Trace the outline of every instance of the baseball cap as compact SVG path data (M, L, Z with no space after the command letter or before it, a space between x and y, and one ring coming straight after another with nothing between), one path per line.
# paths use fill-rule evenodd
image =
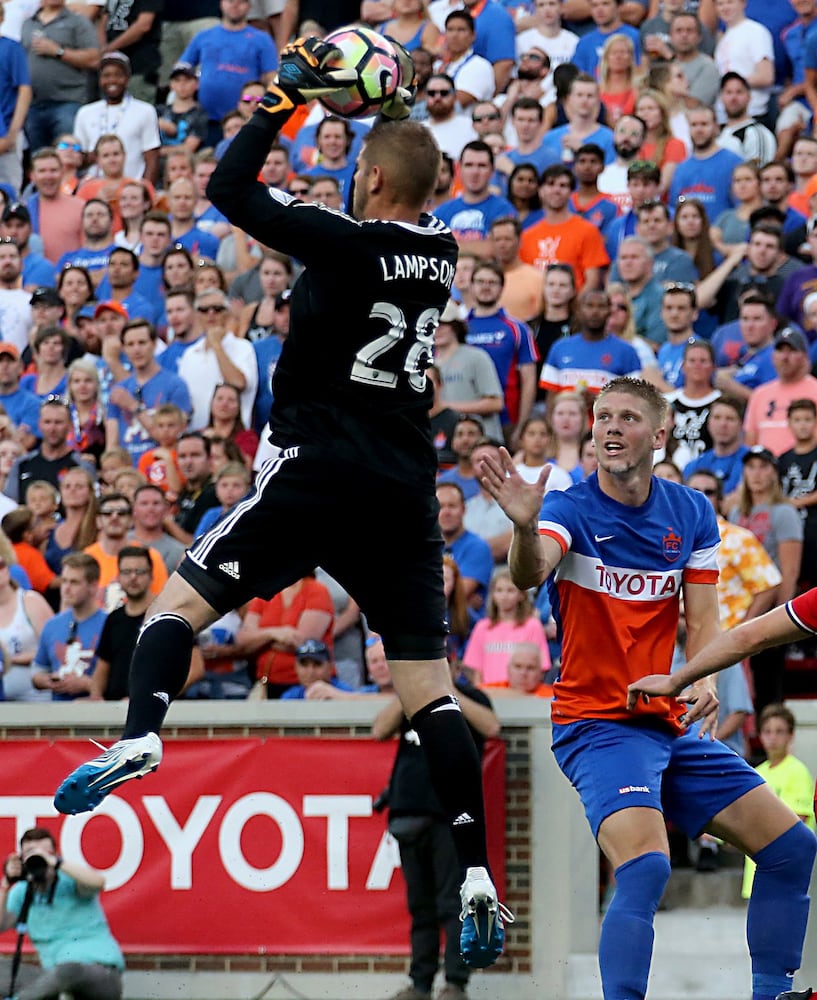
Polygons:
M2 216L2 221L6 222L13 218L15 218L25 223L30 223L31 219L29 210L23 202L15 201L7 205L4 210Z
M127 320L130 318L127 309L119 302L111 300L100 302L95 308L93 314L94 318L98 318L104 310L111 311L121 316Z
M777 459L769 449L761 445L755 445L748 450L743 456L742 463L745 464L752 459L760 459L769 463L775 466L777 465Z
M278 294L275 299L275 308L279 309L290 303L292 292L288 287Z
M99 67L101 69L107 64L116 64L124 68L128 75L132 74L130 58L123 52L115 50L103 54L100 60Z
M40 305L47 306L63 307L64 303L62 299L55 288L50 286L38 286L32 293L30 301L30 306L36 306Z
M6 355L11 357L14 360L19 360L20 355L18 349L14 344L7 342L0 342L0 356Z
M183 75L193 78L197 77L197 73L194 65L187 61L177 61L174 65L170 73L169 77L171 80L174 76Z
M804 353L808 353L808 347L804 337L800 332L790 327L786 327L778 332L774 340L774 348L787 346L796 351Z
M95 317L95 308L92 304L87 304L81 308L76 315L77 319L83 318L94 319Z
M310 659L322 662L328 662L331 658L329 651L325 643L319 640L313 639L307 639L296 651L296 659Z

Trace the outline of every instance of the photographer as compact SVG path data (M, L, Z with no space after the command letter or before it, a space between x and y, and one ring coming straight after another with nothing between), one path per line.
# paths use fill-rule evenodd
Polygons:
M53 835L45 828L32 828L22 835L19 853L7 856L0 891L3 907L0 930L15 927L30 893L30 905L27 916L27 932L37 952L42 968L36 971L27 966L14 1000L47 1000L67 991L76 1000L121 1000L124 962L121 952L109 929L98 897L105 884L102 876L87 867L59 859Z

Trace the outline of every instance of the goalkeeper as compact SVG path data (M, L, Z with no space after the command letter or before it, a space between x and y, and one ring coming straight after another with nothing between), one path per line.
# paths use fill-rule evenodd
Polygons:
M90 810L121 782L153 771L162 759L159 732L169 704L183 688L195 634L254 596L269 598L321 564L358 601L372 629L382 635L395 689L427 755L433 786L450 823L462 872L462 954L470 966L490 966L502 951L505 921L512 919L498 901L488 866L479 756L453 691L445 655L446 617L435 485L436 463L428 413L433 393L425 372L432 359L433 337L454 276L458 248L447 226L422 212L437 177L441 153L428 129L408 120L413 71L409 56L401 51L401 88L381 110L381 118L365 139L355 175L351 216L300 201L255 179L273 142L297 104L342 88L354 71L327 68L339 51L316 38L300 39L283 50L278 79L228 149L208 184L208 197L234 223L262 243L302 260L306 269L293 288L290 331L275 372L270 440L280 451L260 469L253 491L194 545L149 610L134 653L127 720L121 742L75 771L60 786L54 804L65 814Z

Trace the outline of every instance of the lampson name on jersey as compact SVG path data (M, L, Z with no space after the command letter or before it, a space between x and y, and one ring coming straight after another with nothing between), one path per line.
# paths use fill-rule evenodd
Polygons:
M426 279L442 283L446 289L450 289L453 282L455 268L448 259L436 257L427 257L410 254L402 254L379 258L384 282L406 279L414 280L418 279Z

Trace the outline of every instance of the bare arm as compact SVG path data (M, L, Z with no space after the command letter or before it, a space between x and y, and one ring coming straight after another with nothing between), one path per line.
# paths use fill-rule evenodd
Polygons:
M32 99L32 87L26 83L18 87L14 111L6 135L0 139L0 152L8 152L14 148L19 134L23 127Z
M514 583L518 588L526 590L541 584L560 561L563 555L560 545L554 539L538 534L538 517L550 468L546 466L535 484L526 483L519 474L508 451L503 447L500 451L501 465L490 457L486 458L480 470L482 484L510 518L514 526L509 558L509 565Z
M400 700L395 695L381 710L375 718L372 727L372 735L374 739L381 741L391 738L399 731L404 714Z
M743 623L730 631L719 634L680 669L671 675L653 675L642 678L629 686L628 706L633 707L639 696L676 696L686 687L700 678L716 672L770 647L801 639L810 634L796 625L787 612L785 606L781 605L759 617Z
M764 88L772 86L774 82L774 64L769 58L763 58L757 65L752 73L747 78L747 82L751 88Z
M145 163L145 170L144 175L145 179L155 186L159 175L159 147L144 151L143 155Z
M783 603L791 599L795 596L801 561L803 543L799 540L787 540L779 543L778 549L777 564L783 578L776 591L776 599L778 603Z
M476 400L458 402L450 404L451 408L462 414L487 415L501 412L504 406L504 402L502 397L482 397Z
M530 416L536 396L537 366L534 362L519 365L520 388L519 405L519 413L517 423L517 429L514 433L514 441L518 444L517 432Z
M747 243L733 245L724 259L710 274L697 283L698 309L707 309L712 307L720 290L725 282L743 258L747 248Z
M463 715L470 726L485 738L494 738L498 736L501 730L501 725L493 709L478 702L457 691L457 696Z
M103 47L103 52L120 51L134 44L144 37L151 30L156 14L152 12L145 12L139 14L134 22L122 33L110 41L106 41Z

